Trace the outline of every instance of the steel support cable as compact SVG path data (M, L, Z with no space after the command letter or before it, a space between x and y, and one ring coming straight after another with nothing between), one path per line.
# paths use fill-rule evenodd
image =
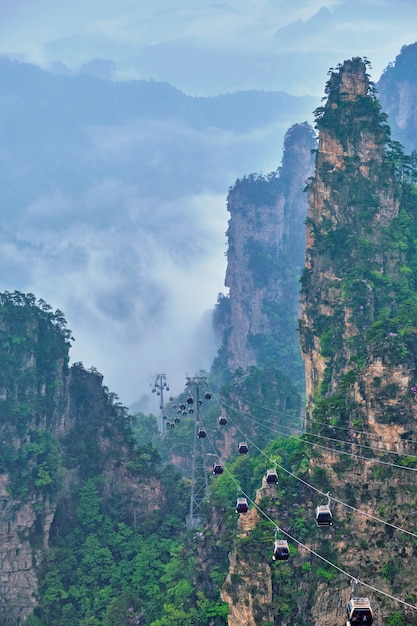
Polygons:
M406 458L415 458L417 462L417 456L389 450L385 448L378 448L354 441L348 442L350 441L340 440L336 438L327 437L323 435L314 433L308 433L308 436L320 437L324 440L339 443L351 445L356 445L362 448L369 449L375 452L379 452L398 456L402 456ZM261 421L252 417L251 415L238 410L228 405L223 406L229 406L230 409L253 422L253 423L258 424L266 428L283 436L290 437L296 437L301 435L305 437L305 434L282 424L279 428L285 428L297 434L292 434L284 433L275 427L265 424ZM316 443L305 441L311 445L319 445ZM330 450L334 450L334 448L327 448Z
M323 496L328 497L335 502L369 518L377 522L388 526L403 533L411 536L417 539L417 534L402 528L396 525L381 519L371 514L367 513L340 500L331 496L327 493L325 493L285 468L270 457L245 435L235 422L230 417L230 419L233 424L252 446L266 458L268 459L271 464L279 468L289 475L316 492Z
M224 401L220 401L214 394L212 394L213 396L217 401L221 407L226 407L235 412L245 417L245 416L249 415L241 411L233 407L233 406L229 404ZM295 428L290 426L284 425L281 426L281 427L294 432L298 433L302 432L300 428ZM255 422L262 425L264 422L258 418L259 421ZM250 418L254 421L257 421L252 418ZM268 427L266 424L265 423L265 427ZM272 429L272 427L269 427L270 428ZM265 407L260 407L263 408Z
M316 424L320 426L327 426L328 428L335 429L350 431L356 434L364 434L371 437L381 437L378 435L366 431L358 430L353 429L355 428L349 427L339 426L327 423L320 422L312 419L311 424ZM417 444L417 440L411 439L391 439L392 443L406 443Z
M414 468L385 461L379 459L366 457L345 451L327 447L317 443L309 441L303 437L307 435L301 434L303 439L299 439L300 435L290 435L272 427L264 425L264 427L285 437L292 438L302 441L306 444L339 454L343 454L358 459L387 466L409 471L417 472L417 468ZM232 411L253 422L262 425L262 422L254 420L251 416L240 411L224 403L224 406L229 407ZM356 445L363 445L353 442L348 442L341 440L335 440L343 444ZM388 452L388 451L370 447L373 451ZM411 457L414 455L405 455L406 459ZM217 398L216 398L220 405L223 406ZM402 455L402 453L392 453L395 454ZM313 435L314 436L322 436L320 435Z
M379 452L389 454L405 457L409 459L415 459L417 462L417 456L405 453L392 451L385 448L379 448L360 443L362 442L352 441L340 440L336 438L328 437L323 435L310 432L307 436L313 436L322 438L323 440L351 445L355 445L362 448L371 450L375 452Z
M392 463L378 459L366 457L357 454L335 449L333 448L329 448L320 444L315 443L302 439L304 442L314 446L320 448L324 449L328 451L346 455L356 459L363 460L368 462L375 463L408 471L417 472L417 468L408 467L403 465ZM359 444L353 444L356 445L361 445Z
M282 432L275 427L267 424L252 417L248 414L242 412L231 407L229 407L232 411L250 420L252 423L257 424L273 432L276 432L284 436L291 437L297 437L304 434L298 429L293 429L289 427L282 425L281 428L285 428L291 432L291 434ZM227 404L223 406L228 406Z
M381 594L414 610L417 610L417 606L416 606L371 585L359 579L324 557L314 550L285 531L276 524L251 498L244 494L245 496L267 520L274 524L275 528L297 544L305 549L338 571L357 583L377 593Z
M242 493L245 498L258 510L263 517L273 524L274 528L286 536L292 541L355 582L375 592L383 595L388 598L412 609L417 611L417 606L411 604L401 599L375 587L351 574L339 566L330 561L283 529L266 513L259 506L241 487L231 472L225 467L224 469L236 486L238 491ZM284 468L271 459L266 455L255 445L251 441L251 444L272 462L290 475L322 495L329 496L316 488ZM400 531L417 537L414 533L401 529L377 518L372 518L378 521L393 527ZM332 497L331 499L369 517L373 517ZM218 455L214 445L209 436L207 435L208 440L217 457ZM235 425L242 434L239 428Z
M265 406L247 399L245 399L245 403L250 404L253 406L257 407L269 412L278 414L284 417L290 418L292 419L298 416L293 413L292 413L285 411L282 409L275 408ZM301 415L300 418L304 418L304 415Z
M312 420L311 423L332 428L350 431L356 434L364 434L370 437L378 437L378 435L365 431L357 430L352 427L344 427ZM269 412L289 418L294 418L295 416L280 409L272 408L254 402L246 399L244 403L250 404L257 407ZM409 439L390 439L394 443L408 443L417 444L417 440ZM282 425L282 427L286 428L291 430L291 427ZM237 411L229 405L228 405L231 409ZM224 404L226 407L227 405L225 402ZM412 455L405 455L408 456L414 456Z
M230 471L225 466L225 471L235 484L238 490L259 512L263 517L273 524L274 528L286 536L292 541L306 550L347 577L359 584L394 601L398 602L405 606L414 610L417 610L417 606L413 605L374 586L354 576L339 566L330 561L283 529L266 513L259 506L248 494L246 494ZM288 472L296 478L298 477ZM211 445L213 445L211 441L209 440Z
M410 454L392 451L385 448L378 448L357 442L348 442L344 440L341 440L310 432L308 436L320 437L325 440L346 444L354 444L364 448L370 449L376 452L382 452L387 454L391 454L408 458L415 458L417 462L417 456ZM224 405L236 413L248 419L257 424L262 425L272 431L289 437L298 435L291 435L284 433L276 428L265 424L257 419L254 419L251 415L234 408L231 405L225 404ZM297 429L293 429L289 426L281 425L280 428L284 428L304 436L308 433L300 433ZM346 430L366 434L366 431L353 431L352 429L346 428ZM305 441L311 445L319 445L312 442ZM327 448L330 450L335 450L332 448Z

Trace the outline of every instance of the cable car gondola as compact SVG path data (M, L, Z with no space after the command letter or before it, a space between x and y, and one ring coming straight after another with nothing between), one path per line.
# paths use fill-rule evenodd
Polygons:
M328 526L332 525L332 513L330 507L330 496L327 492L327 503L324 505L320 505L316 507L316 522L318 526Z
M224 408L221 409L221 414L218 419L219 425L222 426L227 425L227 417L226 412Z
M347 606L347 619L346 626L352 626L355 624L362 624L371 625L373 622L373 612L370 603L369 599L366 597L358 597L360 598L352 597Z
M213 468L213 472L212 470L213 475L217 475L222 474L224 470L222 465L219 463L214 463Z
M206 400L212 399L211 398L212 396L210 392L206 392L204 396Z
M248 447L246 442L240 442L239 445L238 450L240 454L247 454L248 452Z
M318 526L332 526L332 514L329 505L325 505L320 505L316 507L316 522Z
M193 404L194 401L193 400L192 396L188 396L190 397L187 397L187 404Z
M277 484L278 480L278 475L275 469L268 469L266 475L266 482L269 484Z
M289 560L289 549L287 540L279 539L275 539L274 546L273 560Z
M248 506L247 499L244 497L238 497L237 500L235 509L236 513L246 513L248 510Z
M204 438L208 435L207 434L204 428L200 427L197 433L198 438Z

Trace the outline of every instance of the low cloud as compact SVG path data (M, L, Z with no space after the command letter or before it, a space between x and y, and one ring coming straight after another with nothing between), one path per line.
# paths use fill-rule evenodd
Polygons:
M140 119L135 107L112 111L111 123L93 124L77 98L78 110L70 100L63 109L72 111L71 126L59 106L49 106L56 116L52 125L44 110L41 125L38 116L26 108L3 138L1 162L8 179L0 195L2 214L0 237L0 262L4 270L0 290L30 292L62 311L75 338L70 359L103 372L105 384L128 406L149 392L149 381L158 371L166 373L173 389L183 389L185 376L210 367L218 349L209 320L219 292L223 292L226 267L227 191L237 178L250 173L275 170L280 163L284 134L293 122L294 111L280 111L278 121L265 106L270 125L243 99L252 118L238 121L234 101L204 102L205 107L192 109L193 120L168 118L155 119L143 103L144 114ZM14 132L24 124L27 129L16 143ZM93 112L101 103L90 98Z
M127 406L149 391L149 378L163 370L172 382L172 386L180 389L185 384L185 375L209 367L218 349L211 334L209 314L223 286L225 270L225 239L222 235L227 228L224 196L220 195L203 194L181 198L174 202L148 201L147 211L153 211L156 221L160 220L160 228L140 228L135 223L134 206L130 224L104 230L76 222L61 231L33 232L33 238L43 243L33 244L3 234L0 249L0 263L8 269L7 278L2 280L4 289L31 292L63 311L75 338L71 353L71 361L82 361L86 367L94 366L104 374L106 384ZM164 228L164 216L168 224L175 221L178 229Z

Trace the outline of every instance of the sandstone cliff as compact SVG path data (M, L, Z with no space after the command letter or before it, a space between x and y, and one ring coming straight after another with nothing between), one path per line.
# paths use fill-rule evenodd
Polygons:
M383 110L387 114L393 137L403 145L407 152L417 151L417 89L416 76L417 54L417 42L402 47L400 54L396 57L395 61L386 68L377 84L379 97Z
M398 455L415 454L417 408L412 390L415 382L415 249L412 240L417 212L412 176L406 172L407 157L390 140L390 133L368 76L366 62L358 58L346 62L333 72L327 85L327 103L316 112L319 140L315 174L309 189L306 265L303 278L300 336L306 369L307 406L307 428L311 440L324 447L315 449L310 472L318 467L324 470L328 484L340 500L368 514L370 518L359 513L353 516L342 506L337 509L337 527L330 537L338 545L334 557L353 575L388 593L407 599L417 592L411 581L413 546L407 535L371 520L378 515L409 531L415 527L413 504L416 485L415 472L403 470L404 457ZM340 579L330 595L317 594L311 605L314 624L341 623L343 619L340 598L347 595ZM385 596L371 593L376 609L377 623L383 623L392 607Z
M129 502L130 516L138 519L160 506L164 499L158 479L139 480L128 469L128 462L133 456L129 421L126 411L102 384L102 377L96 370L86 371L82 364L68 365L68 352L71 338L61 311L54 313L44 301L36 302L34 296L17 293L0 294L0 428L2 447L0 466L0 553L1 575L0 624L21 626L37 604L38 574L45 551L49 546L51 532L59 532L59 525L73 515L71 487L99 474L105 476L104 491L108 497L116 495Z
M239 515L237 526L237 545L229 556L230 567L228 575L222 589L222 598L230 607L228 622L229 626L254 626L267 622L271 623L274 617L273 602L272 567L271 561L263 561L255 560L253 550L245 548L245 541L260 523L260 515L254 506L248 513ZM266 498L276 499L276 485L268 485L264 479L261 489L257 490L255 502L259 504Z
M249 513L255 528L248 533L239 520L238 535L230 559L230 571L222 596L231 606L229 626L259 623L304 626L338 626L346 623L346 606L351 595L369 596L375 616L374 626L415 624L417 589L414 572L416 528L415 497L417 486L417 195L413 162L392 139L386 116L381 110L374 85L369 80L367 61L356 57L332 70L326 88L326 103L315 112L319 134L314 175L309 182L305 266L302 279L299 333L306 374L307 413L305 443L294 454L295 442L277 441L275 448L285 457L282 465L301 477L281 473L276 498L272 503L262 500L259 507L291 537L292 554L288 563L273 567L266 546L272 543L272 528L254 512ZM319 529L315 523L315 508L329 492L334 525Z
M303 378L296 332L296 321L298 314L298 281L302 266L305 246L305 233L304 224L307 207L307 197L303 192L307 179L312 173L313 160L312 149L316 146L313 130L306 124L293 125L286 135L282 165L278 171L267 176L251 175L237 181L228 196L228 209L230 216L228 232L228 261L225 284L229 289L229 296L220 300L215 318L216 325L223 339L222 354L228 369L233 372L239 368L246 369L252 365L258 365L273 357L282 359L281 367L301 382Z

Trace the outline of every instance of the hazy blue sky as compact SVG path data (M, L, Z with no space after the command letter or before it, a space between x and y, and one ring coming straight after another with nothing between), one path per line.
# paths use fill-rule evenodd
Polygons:
M205 146L213 176L220 167L224 187L206 185L197 192L178 189L175 200L169 201L158 188L153 198L145 194L138 181L127 183L119 172L92 177L85 190L71 196L58 186L35 196L20 210L25 217L6 235L4 221L0 229L3 275L1 289L30 291L63 311L76 338L71 357L98 368L105 375L105 383L128 405L146 391L152 373L165 372L177 392L181 389L186 373L193 374L201 367L209 367L216 350L207 317L224 285L227 219L226 195L237 177L279 167L283 146L275 139L276 128L261 127L244 133L215 129L196 131L174 123L172 128L156 119L149 123L133 122L124 126L88 129L93 162L128 158L133 143L145 159L152 152L156 168L171 168L162 152L165 141L184 146ZM399 54L402 46L417 41L417 2L411 0L235 0L209 2L204 0L0 0L0 51L48 68L71 73L97 57L115 62L105 70L113 80L146 78L165 81L192 95L212 95L246 89L283 90L296 95L313 95L319 107L329 68L353 56L366 56L372 64L372 78L376 82L384 68ZM232 156L239 145L252 156L247 170L241 171ZM96 215L117 216L110 224L97 224ZM61 230L54 225L57 214L67 218ZM184 178L195 170L184 163ZM188 153L183 160L195 158ZM154 150L150 144L158 139Z
M60 60L74 69L96 57L115 61L117 66L114 76L118 78L152 78L166 80L189 93L204 94L254 88L286 90L297 95L322 93L327 69L352 56L366 56L371 62L375 81L389 62L395 59L402 45L413 43L417 37L417 3L413 0L235 0L212 2L201 0L54 0L3 0L0 4L0 52L25 54L28 60L45 65L54 60Z

